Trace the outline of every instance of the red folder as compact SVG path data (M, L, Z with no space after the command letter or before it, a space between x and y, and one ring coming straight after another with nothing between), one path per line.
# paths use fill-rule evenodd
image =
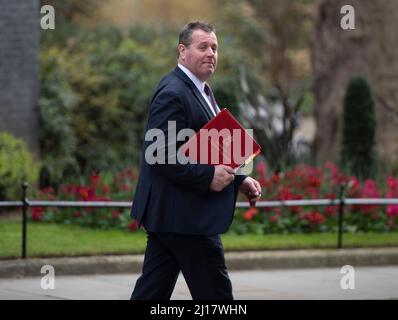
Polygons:
M191 163L196 163L216 165L221 164L227 165L233 168L238 168L251 161L254 157L260 153L261 149L257 142L253 138L243 127L235 117L228 110L224 108L201 129L182 146L180 150L186 157L190 159Z

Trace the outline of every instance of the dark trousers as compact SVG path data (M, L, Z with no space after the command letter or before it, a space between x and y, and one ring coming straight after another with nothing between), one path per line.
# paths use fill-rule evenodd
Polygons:
M228 275L225 263L224 253L220 237L219 235L211 236L186 235L166 233L148 233L147 247L145 255L142 275L138 279L130 299L137 300L169 300L173 291L180 271L182 272L193 299L196 300L231 300L233 299L231 282Z

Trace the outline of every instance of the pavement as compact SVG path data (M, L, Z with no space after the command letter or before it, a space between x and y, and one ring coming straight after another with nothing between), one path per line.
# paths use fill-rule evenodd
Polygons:
M228 270L255 270L274 269L297 268L310 268L341 267L345 265L360 266L375 266L398 265L398 248L368 248L364 249L345 249L299 250L280 250L231 252L227 252L225 255ZM93 256L58 258L46 258L40 259L36 258L5 260L0 260L0 278L14 278L32 276L40 276L40 270L43 265L50 265L55 268L57 275L107 274L136 273L140 273L142 268L143 259L143 255L124 255L114 256L110 255L108 256Z
M226 261L234 289L235 299L398 299L398 248L368 248L366 249L289 250L276 251L226 252ZM144 255L125 255L123 256L103 256L31 259L0 260L0 300L12 299L128 299L135 282L141 271ZM43 289L40 284L47 274L40 271L45 264L51 266L54 271L55 289ZM180 276L171 299L192 299L182 276ZM350 269L353 277L349 279L354 288L342 289L342 280ZM342 267L347 265L352 266L347 269Z
M239 300L334 300L371 299L398 299L398 266L389 266L385 267L355 267L353 287L345 289L341 285L343 277L340 267L322 268L267 270L237 271L228 272L233 285L234 299ZM0 279L0 300L107 300L128 300L139 274L110 274L106 275L54 276L54 289L41 289L42 277L31 277L16 279ZM171 300L191 300L191 296L183 277L180 274Z

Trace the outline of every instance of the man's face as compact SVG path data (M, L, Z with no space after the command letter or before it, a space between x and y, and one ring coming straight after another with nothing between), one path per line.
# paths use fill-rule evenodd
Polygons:
M208 33L200 29L198 30L194 30L192 34L192 43L186 48L182 43L178 45L179 53L179 62L186 67L202 81L206 81L215 71L217 64L217 49L218 45L216 36L214 32Z

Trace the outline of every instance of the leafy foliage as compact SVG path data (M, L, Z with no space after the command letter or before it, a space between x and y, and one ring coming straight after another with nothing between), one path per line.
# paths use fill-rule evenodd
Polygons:
M8 133L0 133L0 200L15 200L20 199L21 191L20 185L24 181L32 183L36 182L38 175L38 163L35 162L25 142L21 139L16 138Z
M105 28L95 33L83 32L71 40L66 48L44 42L41 56L40 91L40 135L41 149L43 157L42 185L58 185L68 173L76 175L94 170L116 169L125 165L138 162L147 109L152 94L160 77L168 71L173 63L173 55L169 54L171 46L169 39L156 37L149 31L141 29L125 34L120 29Z

